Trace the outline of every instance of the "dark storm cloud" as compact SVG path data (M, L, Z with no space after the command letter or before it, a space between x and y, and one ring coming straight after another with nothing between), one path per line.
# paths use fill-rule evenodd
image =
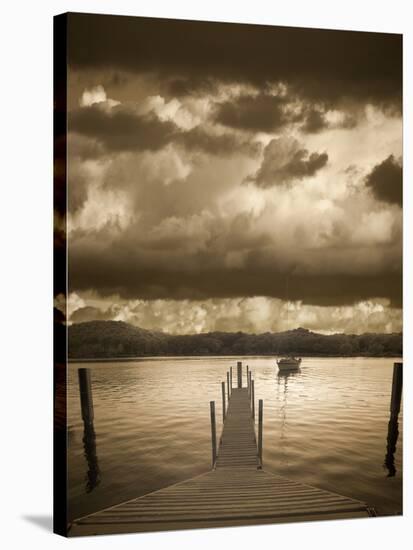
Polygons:
M319 111L314 109L310 109L306 115L304 124L301 126L301 130L305 133L318 133L325 129L329 126L327 122L323 113Z
M138 114L133 109L120 105L107 110L98 104L78 109L69 113L69 127L72 145L70 150L72 155L82 158L96 158L103 155L102 144L107 152L136 151L156 151L171 143L180 144L189 150L199 151L214 155L230 155L242 152L254 155L259 149L258 144L240 139L235 135L228 133L219 135L211 134L199 127L184 131L171 121L161 121L154 113L144 114Z
M393 155L391 155L379 164L375 166L366 178L366 184L367 186L378 200L392 204L396 204L402 207L402 165L395 159Z
M96 105L78 109L69 114L69 130L98 140L110 151L135 150L156 150L160 149L170 142L177 131L176 125L168 121L164 122L159 120L154 114L139 115L124 107L115 107L108 111Z
M205 94L212 94L216 92L217 87L217 83L213 81L201 77L199 78L194 78L190 79L184 78L175 78L169 79L166 83L166 90L168 95L179 97L195 95L200 91Z
M326 114L328 109L325 104L322 108L315 108L311 106L304 107L301 112L294 117L294 121L297 122L303 121L303 123L300 127L300 130L305 134L316 134L329 129L344 129L348 130L356 127L360 121L365 119L365 113L359 109L353 107L355 105L343 105L344 109L341 112L342 118L334 123L327 121Z
M248 177L246 181L251 181L260 187L269 187L277 185L283 185L295 180L299 180L313 176L328 163L328 157L327 153L319 153L313 152L310 154L308 150L302 147L297 140L287 137L280 138L271 140L264 150L264 157L261 165L256 174Z
M75 292L94 290L99 296L119 295L120 299L171 299L175 300L266 296L285 299L286 275L290 274L290 299L321 306L350 304L372 298L388 298L393 305L401 306L401 289L400 236L395 234L378 248L372 249L367 243L354 244L351 235L342 234L340 243L332 240L330 246L322 246L323 239L307 245L305 235L298 240L289 240L280 227L278 237L277 224L270 227L270 234L257 225L257 219L250 213L245 212L231 219L206 214L181 217L169 210L169 218L149 229L144 227L139 219L120 234L112 233L110 225L94 231L77 231L71 235L69 254L69 286ZM292 212L291 224L296 221ZM170 184L165 192L176 185Z
M71 212L75 212L81 209L88 197L88 178L86 174L79 163L78 163L73 159L69 162L68 181L67 200L68 210Z
M206 132L199 127L196 127L187 132L183 132L176 138L176 143L181 143L188 150L202 151L214 155L225 155L229 156L244 153L248 155L255 155L260 150L261 146L258 142L243 140L234 135L229 133L218 135L212 135Z
M281 129L291 123L301 124L300 129L304 134L314 134L330 128L350 129L356 126L358 121L364 114L359 112L351 105L344 106L349 112L343 112L343 119L339 122L329 123L326 117L328 107L325 103L316 108L311 104L302 103L297 109L291 109L293 96L284 97L265 94L243 95L215 105L214 121L231 128L254 132L273 132Z
M247 266L238 269L222 266L199 267L208 263L209 259L206 255L199 254L193 260L193 268L187 268L187 258L181 257L182 263L171 255L169 265L156 266L157 259L152 255L153 266L145 265L145 259L124 248L113 248L101 254L94 248L72 247L69 265L69 279L71 288L80 291L89 290L93 280L93 290L104 296L116 294L125 299L197 299L266 296L285 299L286 272L275 266L271 269L256 265L256 257L252 256ZM401 274L391 269L363 274L295 274L291 279L289 296L290 300L301 300L306 304L326 306L350 304L371 298L387 297L395 307L401 307ZM166 254L159 251L159 257Z
M271 132L283 126L288 120L283 108L286 102L285 99L275 96L261 94L257 96L251 96L243 95L233 100L227 101L217 105L217 110L215 116L215 121L229 127L251 131L262 131Z
M362 101L401 104L402 40L401 35L374 33L231 24L82 14L69 14L68 38L70 66L81 69L103 68L141 73L154 73L180 85L183 93L212 81L247 82L261 88L269 82L287 82L298 93L308 98L334 103L347 96Z
M98 159L105 153L103 146L98 140L72 132L67 135L67 140L68 154L71 159L85 160L88 159Z

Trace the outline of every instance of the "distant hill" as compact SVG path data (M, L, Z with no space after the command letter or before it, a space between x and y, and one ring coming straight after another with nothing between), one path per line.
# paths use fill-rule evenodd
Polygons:
M179 355L183 356L198 355L277 355L288 354L326 356L402 356L402 333L385 334L367 333L360 335L337 334L331 335L318 334L302 328L277 333L249 334L241 332L232 333L222 332L213 332L200 334L176 335L147 330L119 321L92 321L70 325L68 332L68 340L69 358L104 358L115 357Z

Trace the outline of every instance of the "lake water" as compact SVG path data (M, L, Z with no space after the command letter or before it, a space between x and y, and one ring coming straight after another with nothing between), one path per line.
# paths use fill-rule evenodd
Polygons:
M396 452L385 461L386 456L393 359L361 358L304 358L299 372L286 375L278 375L274 359L266 357L209 357L205 358L160 358L121 362L71 363L68 368L68 450L69 520L150 492L209 470L211 462L209 400L215 400L218 420L217 433L222 431L221 381L226 381L226 373L232 365L235 385L237 359L248 365L254 376L256 400L264 399L264 441L263 464L267 471L365 501L381 515L401 514L402 508L402 411L399 417L399 433ZM78 367L91 368L94 408L94 434L84 432L80 409Z

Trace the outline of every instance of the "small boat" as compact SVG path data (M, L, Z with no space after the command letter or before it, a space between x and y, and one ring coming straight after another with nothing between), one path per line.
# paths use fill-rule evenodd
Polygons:
M292 356L288 356L290 357L285 357L278 360L276 360L276 362L280 371L294 370L298 370L300 366L301 362L301 358L296 358Z
M288 355L284 357L276 360L277 365L280 372L297 371L299 370L301 362L301 358L297 358L292 355ZM286 295L287 309L286 307L287 315L287 328L289 324L289 280L287 275L286 282Z

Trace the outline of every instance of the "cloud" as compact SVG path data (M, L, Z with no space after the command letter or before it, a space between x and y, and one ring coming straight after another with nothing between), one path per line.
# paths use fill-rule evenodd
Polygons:
M123 106L116 106L109 110L101 108L99 103L73 111L69 115L69 131L75 132L97 140L103 144L108 151L139 150L158 150L169 143L177 131L176 125L169 121L162 121L156 116L152 114L139 116L134 111Z
M245 216L227 221L207 213L184 218L166 219L150 231L143 229L139 223L133 224L117 236L106 230L83 235L71 241L69 269L70 288L79 291L96 290L101 296L118 294L125 299L185 299L198 300L212 298L266 296L284 298L287 273L293 273L290 288L290 298L314 305L343 305L377 297L387 297L392 304L401 305L400 242L384 242L379 249L370 244L346 241L346 234L331 247L329 235L320 234L319 248L313 248L306 243L308 231L315 231L317 237L321 228L310 226L317 213L309 221L300 218L301 210L297 220L277 219L277 214L272 212L273 222L271 232L260 234L256 221ZM346 223L356 223L354 214ZM335 233L333 228L331 239L334 243ZM276 219L278 231L273 228ZM292 227L282 227L283 223L288 224ZM319 224L326 225L321 218Z
M169 95L180 97L197 95L200 91L204 94L215 94L217 87L216 83L201 76L197 78L176 78L172 77L167 82L167 91Z
M75 212L81 208L87 200L89 183L87 176L87 172L84 164L79 162L72 158L70 161L68 169L67 203L69 211Z
M212 155L227 156L239 155L241 153L248 155L255 156L262 147L258 142L243 139L236 135L231 133L215 134L208 133L199 126L187 132L181 134L177 137L176 142L182 144L188 150L201 151Z
M178 103L171 101L167 104L161 96L147 98L146 103L109 106L105 103L96 103L69 113L70 146L72 154L85 158L94 158L105 153L116 153L126 151L158 151L172 143L179 144L189 150L214 155L234 155L243 152L247 154L255 155L259 149L259 144L243 139L232 133L223 133L211 132L193 122L195 117Z
M353 103L340 105L335 109L330 109L326 103L317 103L304 101L296 96L285 84L277 90L278 95L273 95L262 93L242 94L215 104L215 111L213 117L214 122L218 123L231 128L251 132L264 132L269 133L280 132L286 127L295 127L304 134L310 134L319 133L329 129L345 129L354 128L363 117L364 113L362 109L358 108Z
M232 298L197 300L138 300L122 301L114 295L101 302L100 307L90 306L82 306L71 313L70 323L98 320L112 320L123 321L148 330L162 331L173 334L188 334L218 331L230 331L237 330L252 333L276 332L298 327L303 327L313 331L334 333L391 332L399 332L402 328L402 314L400 309L391 307L388 300L376 299L358 302L351 306L330 306L322 307L303 304L301 301L287 302L280 299L261 296L246 298Z
M306 114L304 123L301 127L301 130L305 133L316 133L320 132L325 129L329 126L328 122L325 117L324 113L318 110L314 109L310 109Z
M335 326L332 317L314 308L338 308L334 314L345 316L356 305L387 300L384 311L371 311L381 326L389 309L401 305L401 198L390 197L386 174L393 171L401 149L401 118L397 108L401 95L401 40L399 36L304 29L275 28L99 16L69 15L69 129L68 140L69 216L69 289L82 296L95 292L97 299L78 308L78 318L119 316L149 323L151 307L165 317L165 325L199 328L212 319L218 328L254 330L262 325L258 315L277 321L275 301L285 298L285 276L291 275L290 295L304 323ZM174 304L182 304L183 320L174 313ZM115 310L108 300L116 293ZM111 35L110 45L102 38Z
M101 142L94 138L85 136L81 134L73 132L67 134L67 155L70 160L69 165L73 162L83 161L89 159L97 159L105 155L105 150Z
M172 145L159 151L116 154L104 167L99 163L90 163L87 172L90 185L86 202L71 222L69 275L70 289L84 292L94 288L102 297L117 293L123 299L192 299L250 297L265 295L276 298L284 298L286 274L294 275L289 297L313 305L342 305L384 296L397 306L401 304L401 221L399 208L378 203L363 184L363 169L350 173L337 171L330 165L308 185L280 185L266 186L240 183L255 169L256 161L242 154L232 157L194 157Z
M314 176L317 172L327 164L328 158L327 153L309 153L307 149L303 148L297 140L291 137L280 137L269 142L264 151L264 155L262 163L255 175L249 177L247 181L253 181L257 186L264 187L268 187L287 184L292 181Z
M90 89L85 89L79 102L82 107L90 106L96 103L105 102L107 99L106 93L101 84L97 86Z
M402 167L400 162L395 159L394 155L390 155L382 162L376 165L366 177L365 181L366 185L377 199L381 201L402 206Z
M205 108L202 101L186 100L185 104L174 97L168 101L162 96L158 95L148 96L144 101L135 103L135 108L139 114L147 114L151 112L155 113L161 121L172 121L179 129L186 130L190 130L202 122L202 117L200 115Z
M86 306L80 307L73 311L69 319L69 323L76 323L85 322L93 320L113 320L116 318L119 308L114 305L110 305L108 308L103 310L100 308L92 306Z
M68 178L67 205L69 214L79 212L84 208L86 203L91 203L94 199L95 203L95 211L103 210L103 205L96 201L97 198L96 193L99 189L102 183L102 179L109 163L99 158L94 158L94 154L91 158L84 159L76 154L77 147L72 148L72 140L69 138L68 147L68 168L67 172Z
M156 74L162 79L169 80L186 92L208 86L217 81L250 83L261 89L271 82L289 82L297 93L310 99L334 103L344 98L354 98L358 101L401 104L402 49L401 35L359 32L248 25L82 14L68 14L68 58L71 66L80 69L103 68L140 74Z
M285 98L262 94L254 96L242 95L234 99L220 103L216 106L215 121L228 127L250 131L256 131L269 132L274 131L283 126L288 120L283 108L286 102Z

